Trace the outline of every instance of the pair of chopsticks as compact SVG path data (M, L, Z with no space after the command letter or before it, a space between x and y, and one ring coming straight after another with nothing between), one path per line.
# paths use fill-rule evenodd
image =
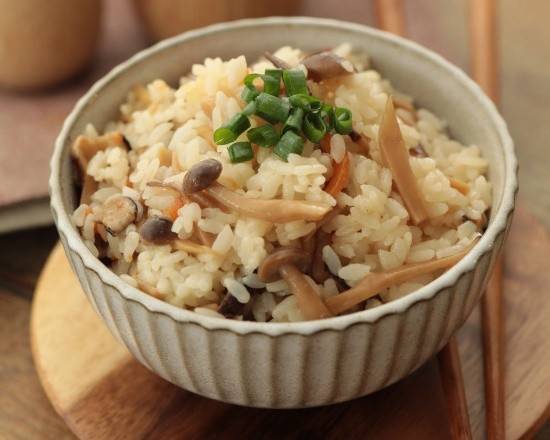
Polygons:
M484 353L484 372L487 439L492 440L505 439L505 420L504 363L504 323L501 288L502 260L499 258L483 298L481 311ZM496 34L496 0L469 0L469 21L471 64L472 76L495 103L498 101L498 86ZM449 416L452 439L468 439L472 438L463 378L456 338L453 336L438 355L438 363ZM376 12L378 23L380 28L401 36L405 35L405 21L402 0L375 0Z

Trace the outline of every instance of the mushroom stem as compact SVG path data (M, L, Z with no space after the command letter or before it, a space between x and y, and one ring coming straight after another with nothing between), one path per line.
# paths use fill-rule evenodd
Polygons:
M216 182L209 188L204 191L218 202L230 209L244 215L273 223L285 223L298 220L313 221L320 221L330 209L330 206L318 203L296 200L273 199L269 200L248 198L244 196L226 188Z
M264 55L267 60L271 62L274 66L278 68L287 70L292 68L292 66L288 63L280 58L274 55L269 52L264 52Z
M392 97L388 97L384 113L381 120L379 130L379 145L383 161L390 170L395 183L411 217L414 223L418 224L426 220L428 216L426 208L415 178L409 163L409 155L396 118Z
M419 276L431 273L435 271L448 268L452 266L462 259L473 246L477 240L474 240L469 246L462 251L451 256L425 262L409 264L383 273L371 273L366 276L355 286L342 293L327 299L326 304L331 312L336 315L346 311L358 304L376 295L382 290L392 286L406 282Z
M305 277L294 265L286 264L281 266L279 270L281 275L289 286L291 291L296 297L299 308L306 320L320 319L332 316L330 311Z

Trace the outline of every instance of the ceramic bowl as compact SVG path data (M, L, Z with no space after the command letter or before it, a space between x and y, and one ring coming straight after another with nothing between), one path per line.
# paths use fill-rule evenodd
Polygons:
M190 391L215 399L242 405L275 408L306 407L336 403L372 393L408 375L440 349L467 318L480 297L509 229L517 187L517 165L512 142L504 122L492 103L474 82L461 71L434 53L412 42L362 25L318 18L265 18L224 23L185 33L144 50L114 69L94 85L69 115L57 140L51 164L50 192L53 214L66 254L90 301L116 338L127 347L140 362L167 380ZM479 144L490 165L489 175L494 187L491 217L485 234L464 259L430 284L402 298L373 309L323 320L295 323L259 323L217 319L180 309L156 299L126 284L89 252L69 219L76 202L71 176L70 145L89 121L100 128L117 116L118 108L133 85L161 78L175 84L180 76L206 57L233 57L244 53L249 61L284 44L311 50L333 46L349 41L353 46L370 54L378 70L398 88L415 97L417 103L448 121L452 135L463 142Z

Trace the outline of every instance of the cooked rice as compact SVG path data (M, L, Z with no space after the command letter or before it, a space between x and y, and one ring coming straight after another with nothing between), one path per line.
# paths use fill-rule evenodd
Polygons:
M308 83L313 94L328 102L352 110L354 131L370 139L370 157L366 157L348 136L333 135L328 154L307 141L302 156L291 154L285 163L265 148L259 148L254 162L231 163L225 146L216 145L212 139L213 132L246 105L240 98L245 75L274 67L266 59L249 66L244 56L225 61L207 58L174 88L159 79L131 91L121 109L120 119L107 124L102 133L120 131L132 148L110 147L97 153L89 162L87 172L99 185L89 204L82 204L75 209L72 220L92 254L113 260L112 268L124 281L172 304L190 309L204 315L224 317L214 310L227 291L241 303L251 303L251 313L256 321L298 321L304 318L285 280L264 284L255 272L266 256L278 246L295 246L316 228L314 223L301 220L282 224L275 224L225 211L216 207L202 208L195 202L184 204L177 211L171 230L181 239L190 239L200 231L213 235L212 252L194 254L165 245L154 245L142 241L134 223L115 236L109 234L106 246L97 246L96 229L101 220L103 202L114 195L123 194L144 205L146 216L164 215L176 201L177 193L166 189L146 185L153 180L180 186L186 170L203 159L216 157L224 166L219 183L250 198L304 200L342 207L341 213L322 226L323 230L332 235L332 242L321 250L323 259L330 272L352 287L369 273L394 269L408 263L417 263L454 254L462 250L481 232L479 222L491 206L491 184L486 180L487 162L476 145L463 145L447 136L446 123L425 109L418 109L415 121L403 111L397 112L403 137L409 150L421 145L429 157L411 157L410 162L429 215L429 220L420 226L411 224L408 212L399 194L393 190L391 171L382 165L377 139L379 121L390 93L409 102L409 98L392 89L391 84L368 66L369 58L351 52L350 45L344 44L333 50L354 63L358 73L319 83ZM435 275L428 275L387 289L363 304L361 308L371 308L403 296L432 281ZM348 151L350 160L350 182L336 199L322 189L333 173L333 161L340 164ZM334 278L329 278L319 285L311 281L322 298L338 295L339 290ZM292 65L297 65L304 54L298 49L283 47L274 54ZM471 188L466 196L451 186L450 178L460 180ZM84 134L91 137L99 136L99 130L89 124ZM260 119L251 117L252 126L258 126Z

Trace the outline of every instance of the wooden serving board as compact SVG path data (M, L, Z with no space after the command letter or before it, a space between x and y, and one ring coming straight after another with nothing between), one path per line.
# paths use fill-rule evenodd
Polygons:
M433 360L404 380L375 394L353 401L326 407L301 410L272 410L245 408L213 401L180 389L158 377L134 360L124 347L117 343L90 306L70 268L59 244L49 258L35 292L31 323L31 336L34 359L41 381L52 404L76 435L84 439L159 438L305 438L442 439L449 438L446 412L436 364ZM509 440L529 436L548 418L550 405L550 265L550 235L532 216L520 209L516 215L506 252L504 287L507 334L507 432ZM472 429L475 439L484 438L484 411L482 363L479 317L476 310L458 334Z

